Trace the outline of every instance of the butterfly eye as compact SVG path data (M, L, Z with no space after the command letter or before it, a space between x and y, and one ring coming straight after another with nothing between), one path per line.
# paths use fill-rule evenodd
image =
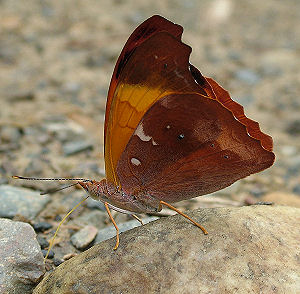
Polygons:
M211 146L212 148L216 146L212 143L210 146Z
M179 141L180 140L184 139L184 134L180 134L178 137Z
M227 159L230 157L228 155L224 155L224 158Z
M165 64L164 65L164 69L167 69L167 66L169 65Z

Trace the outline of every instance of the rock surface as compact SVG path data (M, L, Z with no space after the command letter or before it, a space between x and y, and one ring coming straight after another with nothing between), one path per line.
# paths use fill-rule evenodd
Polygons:
M116 235L116 231L114 226L112 224L111 226L104 228L100 230L99 231L96 238L95 243L99 243L114 237ZM132 220L130 221L126 221L128 222L118 224L119 232L122 233L129 230L139 226L142 225L136 220ZM143 224L146 224L150 222L154 221L158 219L158 217L153 216L151 217L143 218L142 220Z
M188 214L200 223L210 232L206 236L197 228L178 215L157 221L142 227L136 228L121 235L119 248L115 253L112 249L115 243L114 238L97 245L61 265L44 279L34 291L34 294L87 293L211 293L300 293L300 251L299 247L300 225L300 209L296 208L276 206L264 206L260 205L240 208L220 208L196 210Z
M11 218L17 215L20 215L28 219L32 219L37 216L37 215L44 207L50 200L50 197L46 195L42 196L37 192L24 188L15 187L8 185L0 185L0 217Z
M45 272L45 267L43 261L43 257L38 243L36 239L36 235L32 227L28 223L16 222L5 219L0 219L0 293L11 294L26 294L32 293L33 288Z

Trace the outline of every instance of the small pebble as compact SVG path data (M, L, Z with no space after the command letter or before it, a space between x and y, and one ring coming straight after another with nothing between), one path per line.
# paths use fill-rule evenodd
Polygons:
M52 121L53 117L51 117L44 123L43 127L47 132L63 143L68 142L80 141L84 141L83 137L84 131L84 130L81 125L74 123L69 122L64 120Z
M287 132L291 135L300 135L300 120L295 120L291 122L290 122L287 128L286 129Z
M33 224L33 227L36 232L43 232L53 227L52 226L50 223L44 222L40 222L38 223Z
M58 266L64 262L65 261L57 258L54 258L53 260L53 264L57 267Z
M44 249L48 247L49 245L49 243L44 237L37 235L37 240L42 250L43 249Z
M256 186L252 188L250 192L253 196L257 198L262 196L263 195L265 191L264 192L263 188Z
M68 260L77 255L76 253L70 253L65 255L64 254L63 259L64 261Z
M0 185L0 217L12 218L17 215L21 215L30 220L37 216L37 215L46 205L50 201L50 197L46 195L42 196L37 192L30 190L30 189L14 187L9 185Z
M16 143L21 137L21 133L19 129L15 127L11 126L4 126L1 128L0 137L3 141L3 142L10 143Z
M295 194L300 195L300 184L296 184L298 185L294 186L293 191Z
M72 234L71 240L72 244L78 249L81 250L86 248L87 247L92 243L96 236L98 231L96 227L92 226L86 226L83 228L73 235Z
M68 94L76 94L80 91L81 87L82 86L78 83L74 82L68 82L63 85L63 91Z
M54 258L55 254L53 250L50 250L49 254L48 254L47 258L50 259ZM48 250L44 249L42 249L42 253L44 257L46 257Z
M11 143L8 143L4 144L4 143L0 145L0 152L10 152L16 150L18 150L20 148L20 144L15 142Z
M43 173L44 169L45 162L43 162L40 158L36 157L29 162L25 169L24 173L27 175L41 175Z
M29 101L33 100L35 99L35 95L32 91L22 90L16 90L10 94L10 101L12 102Z
M289 157L296 155L298 152L297 148L295 147L297 146L284 145L282 146L281 147L281 151L284 156L291 156Z
M257 84L260 79L260 77L253 71L249 69L240 69L242 70L238 70L235 74L235 76L237 79L250 85L254 85Z
M242 58L241 54L238 51L230 50L229 51L227 54L227 55L230 60L239 62Z
M50 134L45 133L43 134L42 134L36 138L38 143L42 144L43 145L44 145L50 142L52 138L50 138L52 137L48 135Z
M247 205L253 205L257 203L257 199L251 195L247 196L244 200L244 204Z
M36 127L31 126L27 126L23 128L24 135L27 136L37 137L40 133L39 129Z
M63 151L64 155L68 156L76 154L84 151L91 150L93 149L93 145L91 143L84 141L77 141L72 142L69 142L64 144L63 147Z

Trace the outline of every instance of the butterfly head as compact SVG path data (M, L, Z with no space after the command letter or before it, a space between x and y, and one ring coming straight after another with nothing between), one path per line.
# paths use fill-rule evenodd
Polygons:
M102 182L97 181L93 180L89 180L87 181L79 181L78 184L80 184L83 189L88 193L90 197L96 200L100 200L99 199L103 193L104 192Z

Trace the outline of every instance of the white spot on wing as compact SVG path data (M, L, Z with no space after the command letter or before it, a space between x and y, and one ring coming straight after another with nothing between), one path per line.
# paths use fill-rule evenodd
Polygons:
M141 140L147 142L145 141L149 141L153 138L150 136L148 136L144 133L143 126L142 124L139 124L134 133L134 135L137 135Z
M140 124L139 124L134 133L134 135L138 136L142 141L147 142L151 140L152 144L154 145L158 145L158 143L154 141L152 137L151 136L147 136L144 132L142 123Z
M141 161L136 158L131 158L131 162L132 164L137 166L141 165Z

